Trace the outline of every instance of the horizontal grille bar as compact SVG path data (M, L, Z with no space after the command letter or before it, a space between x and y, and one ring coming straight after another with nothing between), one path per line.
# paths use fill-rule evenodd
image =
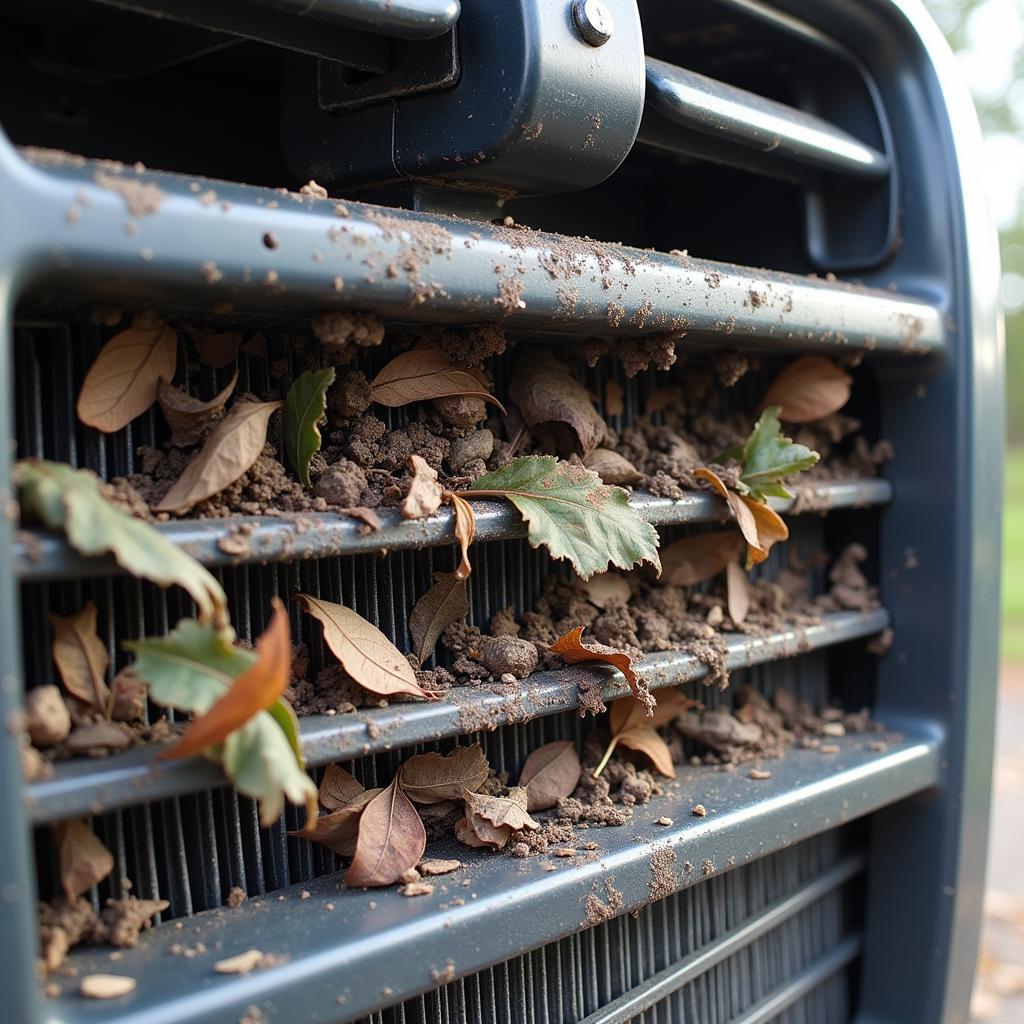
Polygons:
M795 182L809 182L824 172L865 180L884 180L891 166L886 156L823 119L750 92L652 58L646 58L647 104L658 116L647 117L640 131L640 139L663 148Z
M287 1006L291 1019L356 1018L436 986L436 972L464 976L660 898L711 875L747 863L937 784L939 769L939 737L898 739L883 753L871 752L863 741L841 738L823 774L821 752L794 749L773 765L772 779L754 783L743 774L698 767L638 811L626 827L594 829L588 834L598 846L594 859L550 860L481 854L450 841L431 847L431 856L457 856L467 868L439 880L434 895L409 899L392 889L367 892L339 889L337 876L318 879L268 897L252 899L234 911L203 912L188 922L187 931L160 926L112 966L104 953L88 952L71 957L80 974L112 970L139 978L139 988L119 1005L105 1008L104 1019L121 1024L151 1024L183 1020L204 1024L239 1018L252 1003ZM283 957L283 964L238 979L212 973L210 961L254 948ZM74 996L50 1001L51 1015L65 1022L94 1019L95 1010ZM184 941L205 943L209 955L173 961L175 970L167 969L169 945ZM699 799L710 808L705 819L688 813ZM349 990L342 1010L336 997L346 986ZM672 819L670 827L656 823L663 816Z
M856 348L925 353L941 351L946 343L941 310L925 301L849 284L692 259L686 253L661 253L554 234L351 203L338 216L334 201L177 175L117 169L82 159L30 154L45 170L29 164L0 138L0 171L19 183L19 234L11 238L14 255L31 271L23 284L67 296L168 306L177 303L208 309L217 302L232 304L235 314L289 311L306 319L314 311L343 307L363 309L401 320L461 322L499 321L512 328L617 336L683 332L692 338L779 349ZM133 217L122 193L145 184L154 188L146 215Z
M579 680L600 671L608 680L603 693L606 701L626 695L630 689L615 670L594 667L536 673L504 695L480 686L449 689L441 702L397 703L386 708L340 716L315 716L301 720L301 749L312 767L478 731L482 722L493 728L577 708ZM142 749L100 760L72 760L56 764L54 776L29 784L25 798L30 818L37 823L90 814L191 792L224 783L219 768L201 758L159 763L152 749ZM888 612L880 609L869 613L843 612L826 615L820 625L788 629L762 637L728 636L726 667L734 670L869 636L889 625ZM695 657L678 651L647 655L640 668L652 689L698 680L706 675L709 668Z
M709 949L698 951L652 976L599 1011L584 1018L578 1024L626 1024L647 1009L689 983L758 938L766 934L862 872L866 864L863 855L856 854L847 858L789 897L780 901L724 936Z
M409 522L397 508L379 510L383 529L362 535L363 524L340 514L308 513L279 517L237 516L227 520L183 520L157 524L157 529L193 557L210 566L286 561L433 547L454 543L454 514L448 507L425 519ZM112 558L83 558L61 538L41 531L23 531L14 546L16 574L23 580L40 581L115 574L121 571ZM635 493L630 502L648 522L663 526L720 521L726 517L725 502L709 493L692 493L677 501ZM814 511L888 504L892 497L892 484L879 478L826 484L805 492ZM524 538L527 534L526 523L509 503L474 502L477 542ZM219 546L241 530L245 531L247 552L228 554ZM794 502L771 499L771 504L781 512L793 507Z

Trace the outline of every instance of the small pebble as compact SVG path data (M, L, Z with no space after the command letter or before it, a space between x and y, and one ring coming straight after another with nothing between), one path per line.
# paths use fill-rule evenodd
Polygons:
M516 676L511 673L505 672L500 677L500 681L502 684L511 685L517 682Z
M823 735L831 737L841 737L846 735L846 730L844 726L841 722L827 722L823 724L821 731Z
M673 824L673 820L667 816L663 816L658 819L656 823L662 826L670 826Z
M748 778L754 780L766 780L772 778L772 772L767 770L753 768L748 773Z
M95 999L110 999L122 997L134 991L137 986L136 980L130 977L102 974L94 974L82 978L80 986L80 992L83 997Z
M565 858L574 857L576 850L569 848L563 847L554 849L552 853L555 857Z
M691 814L698 817L705 817L707 814L707 808L702 804L695 804L691 810Z
M414 883L419 882L421 877L420 872L414 868L408 868L400 877L400 881L408 885Z
M454 859L427 859L419 864L418 869L422 876L435 876L449 873L456 870L462 866L462 862Z
M214 964L215 972L223 974L247 974L260 966L263 960L263 952L257 949L251 949L242 953L219 961Z
M300 900L306 900L312 896L308 890L302 890L300 894Z
M434 892L434 885L430 883L417 881L406 884L400 890L403 896L411 897L427 895L432 895Z

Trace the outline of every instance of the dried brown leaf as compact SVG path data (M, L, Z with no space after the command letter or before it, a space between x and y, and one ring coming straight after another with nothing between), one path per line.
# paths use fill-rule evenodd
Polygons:
M456 395L476 396L490 402L505 412L504 406L490 393L483 378L472 371L457 367L438 346L431 345L415 348L397 356L384 366L371 383L372 401L388 407L398 407L414 402Z
M454 492L443 491L443 499L451 503L455 514L454 531L456 539L460 546L461 554L461 561L455 573L463 580L467 579L471 572L471 566L468 555L469 549L475 535L475 516L471 504Z
M674 779L675 771L668 746L656 730L687 709L702 706L697 702L687 697L675 688L658 691L657 702L652 715L648 715L649 709L645 703L632 696L613 701L609 713L609 723L612 736L605 753L594 772L598 776L604 768L617 746L621 745L643 754L649 758L661 774Z
M320 805L329 811L336 811L349 804L365 791L365 787L348 772L336 764L328 764L320 783L318 794L318 798Z
M198 442L207 426L217 419L235 389L238 375L237 370L225 388L209 401L202 402L166 381L161 381L158 390L159 404L166 420L172 431L171 444L176 447L188 447Z
M282 406L279 402L237 402L208 436L202 449L186 468L178 480L154 510L180 514L228 487L248 471L263 451L270 417Z
M527 811L542 811L556 806L560 799L571 796L577 785L582 771L581 764L574 743L570 741L554 741L533 751L526 760L519 779L519 786L527 789Z
M301 594L296 596L302 608L322 624L325 643L342 665L346 673L359 685L371 692L385 696L403 693L435 700L437 695L424 690L416 681L415 673L407 660L379 629L353 611L341 605L323 601L310 595Z
M537 830L541 826L527 813L528 793L521 787L512 787L507 796L500 797L480 794L464 788L461 795L466 805L467 819L474 830L482 839L487 830L482 825L482 821L496 829L508 829L512 831Z
M69 902L73 903L78 897L108 876L113 869L114 859L111 853L96 836L86 822L81 820L69 820L53 825L53 832L58 854L59 874L62 888Z
M361 816L367 805L385 790L376 788L359 792L350 802L326 815L321 814L313 821L308 820L301 830L290 832L290 836L307 839L316 842L340 856L352 857L355 853Z
M852 384L852 377L824 356L805 355L792 362L777 375L771 384L761 404L761 409L774 405L780 406L779 419L793 423L815 422L838 411L848 402Z
M745 620L750 606L750 595L745 572L738 561L730 561L726 567L727 602L730 616L735 624L739 625Z
M399 880L404 873L420 861L426 847L426 833L422 822L413 804L402 790L397 775L389 786L367 804L360 817L357 843L353 860L345 878L346 884L352 887L372 887L389 885Z
M743 548L744 538L733 529L684 537L672 543L661 551L663 570L662 581L668 585L687 586L703 582L721 572L726 565L738 558Z
M624 651L596 642L584 645L581 638L585 628L581 626L569 631L549 646L548 650L558 655L566 662L572 664L591 661L596 661L612 665L624 675L635 694L639 691L639 681L633 668L632 657Z
M616 573L608 572L593 577L582 584L588 600L598 608L603 609L614 603L621 604L627 604L631 596L631 589L627 578Z
M400 784L409 797L417 803L430 804L462 798L463 790L475 792L489 776L489 765L480 745L474 744L470 746L460 746L447 755L432 752L410 758L402 765L399 775Z
M157 399L160 380L173 379L177 362L177 334L170 326L149 313L137 316L130 328L115 335L103 347L88 371L78 398L77 415L83 423L106 433L118 431L152 406Z
M407 459L407 466L412 472L407 493L402 503L402 514L405 519L418 519L431 515L437 511L440 506L442 498L442 488L438 481L438 473L421 457L414 454Z
M53 633L52 655L65 689L74 697L93 708L106 712L110 703L110 691L104 678L109 664L109 652L96 633L97 613L96 605L90 601L79 612L67 617L50 614L49 618Z
M237 332L213 333L206 329L186 324L184 328L194 344L199 355L200 361L206 365L216 369L223 368L233 361L238 354L242 341L242 334Z
M611 485L630 485L641 482L644 478L644 474L638 471L635 466L617 452L603 448L597 448L586 456L583 461L585 466L598 474L603 483Z
M706 481L727 503L748 545L748 565L761 563L766 559L773 544L789 537L788 527L776 511L764 502L747 495L740 495L729 489L713 471L704 466L694 470L695 476Z
M179 758L196 754L215 746L259 712L268 709L282 696L291 676L291 642L289 620L283 601L274 596L271 622L256 644L257 661L234 680L227 692L203 714L193 720L178 743L160 756L166 758Z
M457 821L454 827L455 836L458 841L473 848L491 847L500 848L506 844L511 833L511 829L494 829L485 822L484 825L488 831L490 841L480 838L470 824L468 817L463 817Z
M666 742L654 728L648 725L635 727L615 737L619 746L623 746L642 754L648 758L660 774L669 778L675 778L676 772L673 764L670 750Z
M586 457L600 444L606 429L604 421L595 408L587 389L573 375L569 367L550 351L537 347L524 347L519 350L509 386L509 395L516 404L523 419L531 432L549 448L564 456L576 454Z
M431 655L442 632L448 625L464 620L469 613L469 606L466 581L457 572L435 573L435 583L417 602L410 615L408 624L417 664L422 665Z

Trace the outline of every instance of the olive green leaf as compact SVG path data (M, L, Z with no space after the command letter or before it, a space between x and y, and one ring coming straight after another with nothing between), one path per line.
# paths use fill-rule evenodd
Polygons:
M808 469L818 462L819 455L804 445L796 443L782 435L779 417L779 406L771 406L764 410L743 447L739 457L742 467L739 490L749 494L757 500L763 501L769 496L791 499L792 495L781 483L785 477Z
M286 397L283 420L284 443L288 460L304 486L310 486L309 465L312 455L320 450L322 439L318 425L326 414L326 392L335 380L335 368L329 367L319 371L305 371L296 379L289 389Z
M49 528L63 530L70 544L83 556L97 556L110 552L122 568L133 575L147 579L165 588L176 584L186 590L197 605L200 619L222 625L227 623L226 596L219 582L200 564L146 523L122 511L103 496L98 477L89 470L76 470L64 464L35 459L19 461L12 469L12 480L18 491L23 516L40 521Z
M461 496L467 498L505 498L515 505L528 525L528 539L534 547L544 544L555 559L568 559L581 577L587 579L613 565L626 570L637 563L650 562L660 571L657 531L629 505L627 491L603 484L597 474L580 465L561 462L550 456L525 456L513 460L504 467L480 477Z
M162 705L202 715L227 693L234 681L257 662L257 654L231 644L223 632L191 619L184 619L168 636L128 642L124 645L137 654L133 672L148 685L151 698ZM266 828L278 818L285 797L293 804L304 806L312 817L316 816L317 788L306 774L297 743L294 715L287 703L278 699L268 710L260 711L204 754L220 764L238 791L259 801L261 822Z

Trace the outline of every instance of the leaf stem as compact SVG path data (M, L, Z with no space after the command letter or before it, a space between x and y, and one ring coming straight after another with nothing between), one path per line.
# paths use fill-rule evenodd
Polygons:
M473 498L507 498L509 492L500 490L489 490L482 489L478 490L468 490L452 492L457 496L466 500Z
M618 736L613 736L600 762L594 771L594 778L598 777L606 766L617 744L618 740Z

